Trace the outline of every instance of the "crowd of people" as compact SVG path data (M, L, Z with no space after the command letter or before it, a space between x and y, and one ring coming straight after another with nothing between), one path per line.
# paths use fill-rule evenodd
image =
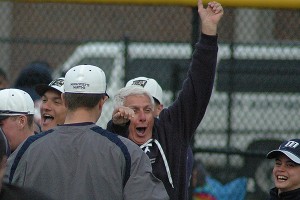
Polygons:
M107 127L101 127L96 124L101 115L103 106L108 98L105 72L97 66L87 64L75 66L68 70L65 76L52 80L50 67L45 62L34 62L22 70L15 84L10 88L5 72L0 72L0 97L2 102L0 106L0 199L50 199L57 200L96 199L120 199L175 200L200 199L199 191L203 192L207 191L207 183L218 185L216 181L206 178L204 170L194 171L204 167L194 160L190 145L195 132L203 118L210 99L214 83L218 49L218 41L217 29L224 12L220 3L213 1L204 6L202 0L198 0L198 11L201 22L201 34L194 50L186 78L176 99L169 107L164 108L162 100L163 93L161 87L155 79L146 77L137 77L129 81L114 96L114 110L112 114L112 120L108 122ZM298 199L300 187L300 153L299 138L282 143L278 150L271 151L266 157L276 160L273 172L275 187L270 192L270 199ZM247 184L245 179L230 183L232 189L237 184ZM211 199L229 199L221 196L212 192ZM190 190L190 179L192 184L194 190ZM204 199L209 197L208 191ZM240 195L245 196L245 191Z

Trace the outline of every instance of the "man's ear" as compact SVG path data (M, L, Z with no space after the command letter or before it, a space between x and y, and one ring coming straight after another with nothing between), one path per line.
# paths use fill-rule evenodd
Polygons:
M27 117L23 115L20 115L18 119L17 125L21 128L24 128L26 126L27 122Z
M106 102L109 98L109 97L105 95L103 98L103 101Z
M103 106L106 101L109 97L107 96L103 96L100 100L98 104L100 110L101 109L102 109Z
M162 111L164 106L162 105L164 104L159 104L157 108L159 111L159 112Z
M160 113L163 109L163 104L156 104L154 110L155 108L154 112L153 112L156 117L158 117Z
M65 99L65 94L63 93L61 93L61 97L62 101L65 106L66 108L67 106Z

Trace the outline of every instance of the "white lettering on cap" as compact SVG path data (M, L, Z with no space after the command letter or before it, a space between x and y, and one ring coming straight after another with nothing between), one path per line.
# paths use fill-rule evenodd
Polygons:
M294 141L290 141L284 146L287 147L295 148L300 145L299 144L299 143Z
M145 86L147 82L147 80L136 80L134 81L133 81L132 85L139 85L140 86L145 87Z
M71 83L71 86L73 86L73 89L85 89L85 88L90 86L90 84L84 83Z

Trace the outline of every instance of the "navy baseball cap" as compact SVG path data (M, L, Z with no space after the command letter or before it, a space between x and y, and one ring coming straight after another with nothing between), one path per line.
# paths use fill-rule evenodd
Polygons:
M293 161L298 164L300 164L300 139L292 139L287 141L286 141L281 144L277 150L273 150L268 153L267 156L268 159L272 159L277 157L278 155L278 154L282 153L286 155L288 157Z
M43 96L44 95L46 91L50 90L54 90L60 93L63 93L64 91L64 79L65 78L61 77L59 78L58 78L52 81L51 83L47 84L38 84L35 88L35 90L39 96Z

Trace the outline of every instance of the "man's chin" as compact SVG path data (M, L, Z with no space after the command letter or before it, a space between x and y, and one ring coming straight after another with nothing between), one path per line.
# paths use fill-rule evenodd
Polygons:
M49 123L42 124L41 129L42 131L46 131L54 127L55 126L53 122Z
M132 137L128 136L130 137L128 138L136 144L140 145L144 144L147 140L146 137Z

